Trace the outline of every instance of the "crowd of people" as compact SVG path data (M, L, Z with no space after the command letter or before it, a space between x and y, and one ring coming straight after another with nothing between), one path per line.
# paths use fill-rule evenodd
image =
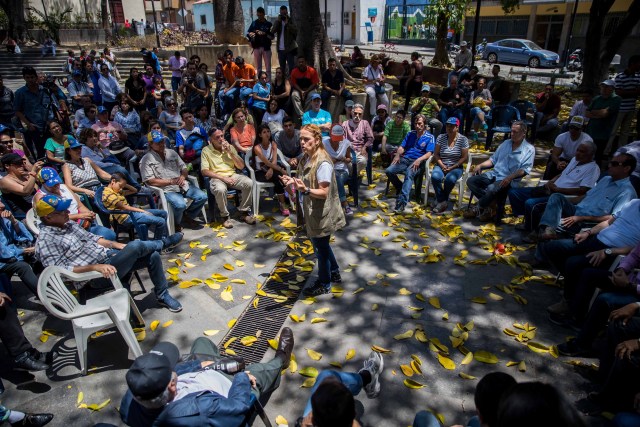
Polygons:
M157 53L143 48L144 67L132 68L121 86L114 54L106 47L102 53L82 51L78 58L69 52L67 93L32 67L22 69L25 85L14 93L0 83L1 220L0 273L9 278L16 274L29 291L37 296L37 275L43 267L56 266L78 273L96 271L106 278L116 274L123 279L139 268L147 268L158 304L176 313L183 307L169 292L160 254L170 252L183 240L182 228L201 229L200 215L207 201L224 228L234 228L227 195L237 193L236 220L249 225L257 223L253 208L258 182L272 184L282 218L299 208L318 261L318 279L302 290L305 296L329 294L332 283L341 283L340 267L329 241L353 213L347 194L378 152L389 183L395 190L394 215L403 215L428 166L435 195L430 211L437 216L449 210L449 198L470 158L470 147L490 126L492 108L505 103L499 65L494 65L491 79L480 76L464 43L440 95L432 98L430 85L424 83L421 56L413 52L404 84L405 108L392 111L380 57L373 55L360 77L369 107L355 102L335 58L322 73L307 64L306 56L296 56L297 24L283 5L273 26L260 7L247 35L254 50L253 65L230 50L220 52L213 76L196 55L185 59L178 51L167 61L172 79L165 83ZM535 255L523 260L538 268L548 264L563 276L564 299L548 308L551 322L579 330L577 337L557 347L563 355L599 355L601 390L589 398L604 409L633 412L639 399L638 381L640 350L640 287L637 270L640 266L640 141L628 143L640 85L640 57L632 56L625 71L601 83L599 96L586 93L573 107L567 123L558 123L562 100L551 84L535 97L531 130L524 119L511 123L510 135L487 159L474 166L465 184L477 202L464 212L465 219L503 222L507 200L514 216L522 216L523 241L537 244ZM288 366L294 339L291 330L284 328L273 362L253 365L244 374L220 371L220 351L208 340L197 340L189 357L178 364L177 349L168 344L136 359L127 376L128 391L120 408L127 425L184 425L186 412L197 405L213 408L207 416L239 425L252 407L251 389L257 397L278 387L280 371ZM554 387L536 383L515 384L513 378L491 374L478 384L476 403L480 417L468 425L538 425L531 416L543 407L555 411L561 426L581 426L581 422ZM359 373L322 372L299 424L303 426L350 426L354 421L353 397L363 388L370 399L378 396L384 363L380 354L373 352ZM0 336L16 368L33 371L50 368L53 356L38 352L23 335L11 297L11 285L0 282ZM548 160L545 185L524 188L522 179L531 173L535 157L534 139L552 134L556 142ZM51 414L28 414L0 409L0 420L45 425ZM133 228L140 239L121 244L115 232ZM418 413L413 426L431 426L438 422L428 413ZM338 121L327 109L333 98L345 105ZM271 44L275 40L279 64L272 77ZM632 425L638 414L622 415L617 426ZM356 54L344 67L348 71L362 63ZM22 221L34 217L40 224L34 231ZM601 353L594 353L594 344L604 331ZM526 412L518 404L534 398ZM612 155L604 171L598 165Z

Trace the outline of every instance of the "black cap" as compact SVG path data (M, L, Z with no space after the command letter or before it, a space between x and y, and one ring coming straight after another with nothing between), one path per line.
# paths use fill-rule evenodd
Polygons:
M178 348L174 344L167 342L161 342L154 347L150 352L139 357L135 360L126 375L126 382L134 397L146 400L155 398L162 394L169 384L176 364L180 356Z
M4 155L0 158L0 160L3 165L15 164L19 164L19 165L23 164L23 158L19 155L15 153L9 153Z

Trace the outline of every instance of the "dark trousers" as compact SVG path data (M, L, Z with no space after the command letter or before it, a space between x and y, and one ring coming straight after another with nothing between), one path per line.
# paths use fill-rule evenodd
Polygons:
M420 96L423 83L412 80L407 83L406 90L406 96L404 108L405 112L408 112L411 98L413 95Z
M45 136L44 132L37 130L35 131L28 131L24 133L25 141L32 153L35 158L34 160L47 156L44 147L47 138Z
M257 363L249 365L247 369L256 379L256 383L257 389L252 389L252 393L258 398L262 395L273 391L279 386L280 380L280 375L283 363L280 358L275 357L270 361L266 363ZM217 362L222 358L216 345L207 338L203 337L199 337L194 342L191 349L190 354L194 355L197 359L205 361L210 360ZM226 376L233 381L233 375L222 373Z
M608 403L606 407L615 411L628 410L634 410L634 397L638 389L638 383L640 383L640 355L637 351L628 358L619 359L615 354L615 348L620 343L629 340L637 340L640 335L640 317L633 317L625 325L620 321L611 322L608 327L606 351L601 358L599 372L604 383L601 391Z
M297 54L297 48L289 51L278 50L278 58L280 67L282 71L285 76L289 77L291 72L295 66L295 58Z
M600 332L606 326L610 313L614 310L620 308L626 305L637 301L637 297L629 293L625 293L604 291L598 295L590 309L582 325L582 328L576 339L579 345L585 348L590 348L593 342Z
M33 347L26 338L20 324L15 306L6 302L4 306L0 307L0 339L10 355L14 359L23 353L32 349ZM0 291L4 292L4 288L0 288Z
M6 274L9 279L15 274L16 274L30 291L35 295L37 295L37 287L38 279L34 273L31 265L23 261L19 261L7 264L6 264L0 268L0 273Z
M280 178L283 175L279 172L274 171L270 179L266 179L266 172L259 170L255 171L256 180L260 182L268 182L274 184L274 191L276 195L284 194L284 187Z
M319 280L322 285L330 285L331 281L330 277L330 273L339 270L339 266L330 245L330 235L327 236L310 238L318 261L318 270Z

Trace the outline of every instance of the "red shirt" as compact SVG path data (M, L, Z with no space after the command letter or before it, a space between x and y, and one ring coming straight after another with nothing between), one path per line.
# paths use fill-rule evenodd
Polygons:
M304 72L300 71L298 67L296 67L291 71L290 76L291 85L295 87L296 83L302 90L307 90L311 86L317 86L319 82L319 78L317 72L313 67L307 66Z

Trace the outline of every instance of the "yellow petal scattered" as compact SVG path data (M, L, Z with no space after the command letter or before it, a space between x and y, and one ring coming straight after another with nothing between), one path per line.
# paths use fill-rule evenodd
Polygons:
M472 352L468 352L461 362L460 361L461 365L466 365L470 363L473 359L474 356Z
M313 324L327 322L327 319L320 317L316 317L311 320L311 324Z
M221 331L219 330L206 330L203 332L205 336L213 336L219 333Z
M160 322L159 320L155 320L151 322L150 327L151 331L155 331L160 324Z
M414 330L409 330L401 334L395 335L394 338L396 340L401 340L411 338L414 334Z
M459 376L464 379L471 380L478 379L474 376L470 375L460 371Z
M107 399L107 400L99 404L92 404L86 405L87 408L93 411L100 411L110 403L111 399Z
M407 379L404 379L403 384L407 387L411 389L420 389L426 387L425 385L411 379Z
M473 302L479 304L486 304L487 302L486 298L482 297L474 297L470 300Z
M376 352L381 353L389 353L392 351L390 350L376 345L372 345L374 346L371 346L371 349Z
M496 355L493 354L489 352L482 350L475 352L474 357L474 359L480 362L488 364L495 364L499 362L499 360Z
M356 350L354 349L349 349L345 357L345 360L351 360L356 354Z
M301 386L301 387L306 388L310 388L314 386L316 381L316 378L307 378L303 383Z
M84 396L83 392L79 392L77 398L77 405L79 405L84 400Z
M433 306L434 308L439 309L441 308L440 301L438 297L432 297L428 299L429 304Z
M266 266L263 264L257 264L255 263L253 264L254 268L263 268Z
M275 424L278 425L284 425L288 426L288 421L282 415L278 415L275 420Z
M233 279L229 282L231 283L238 284L246 284L246 280L242 279Z
M330 311L330 308L326 307L325 308L321 308L316 310L314 310L314 312L321 315L325 314Z
M228 270L232 271L236 268L233 265L226 263L223 265L223 269L224 268Z
M166 328L172 325L173 324L173 320L170 320L165 322L162 324L163 329L164 328Z
M253 336L244 336L240 341L243 345L248 346L250 346L254 344L258 339L257 337Z
M228 328L232 328L236 323L237 322L237 318L233 318L235 319L232 319L228 321L227 326Z
M441 354L438 354L438 360L443 367L448 370L454 370L456 366L453 360Z
M518 370L521 372L526 372L526 364L524 360L518 364Z
M174 275L178 275L180 272L179 268L175 267L173 267L166 270L169 274Z
M404 375L408 377L412 377L414 374L414 372L412 368L408 365L400 365L400 368Z
M322 358L322 354L311 349L306 349L308 356L312 359L318 361Z
M306 368L302 368L299 372L300 375L311 378L316 378L319 374L318 370L314 367L304 367Z
M400 289L399 292L400 295L411 295L412 293L412 292L403 287L403 288Z

